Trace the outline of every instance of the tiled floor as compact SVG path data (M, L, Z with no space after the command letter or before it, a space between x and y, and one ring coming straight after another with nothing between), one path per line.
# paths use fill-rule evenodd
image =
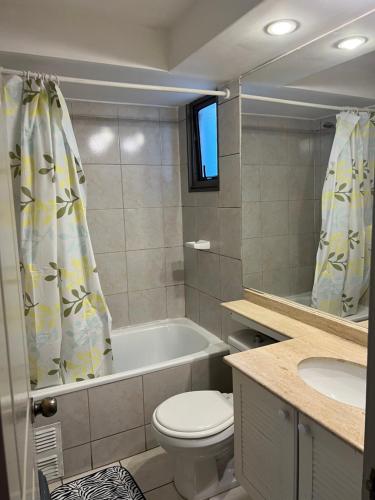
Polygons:
M183 500L175 488L173 482L172 467L168 456L162 448L158 447L115 463L75 476L70 477L50 484L50 491L52 491L63 483L66 483L81 478L98 471L114 465L121 465L127 469L131 473L148 500ZM242 488L239 487L211 498L211 500L251 500Z

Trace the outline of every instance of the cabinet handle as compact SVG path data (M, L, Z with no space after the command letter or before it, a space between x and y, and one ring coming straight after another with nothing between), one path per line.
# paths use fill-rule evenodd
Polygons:
M298 424L298 429L299 433L307 435L309 435L311 431L309 426L301 423Z
M282 419L287 420L289 417L289 412L283 409L279 409L278 412L278 414Z

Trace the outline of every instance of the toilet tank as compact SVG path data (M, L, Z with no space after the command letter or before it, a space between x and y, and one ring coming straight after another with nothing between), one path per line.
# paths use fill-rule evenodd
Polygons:
M231 354L272 344L276 342L275 340L270 338L265 335L254 330L248 329L242 329L228 336L228 342L230 349Z

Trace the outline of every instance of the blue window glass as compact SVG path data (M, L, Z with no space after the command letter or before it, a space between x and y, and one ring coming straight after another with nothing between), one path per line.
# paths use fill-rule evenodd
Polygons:
M198 114L199 134L199 138L201 159L202 177L207 179L211 179L218 176L217 124L217 107L216 103L213 103L199 110Z

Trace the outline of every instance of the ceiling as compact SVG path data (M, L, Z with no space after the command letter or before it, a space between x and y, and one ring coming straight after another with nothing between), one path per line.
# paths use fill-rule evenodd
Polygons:
M375 13L352 21L375 8L374 0L257 0L137 0L32 0L1 0L0 35L0 64L11 68L54 73L85 78L205 88L215 88L241 75L245 92L321 102L358 106L375 103ZM150 104L177 105L193 99L189 95L142 92L64 83L63 90L67 97ZM284 37L271 37L264 32L264 26L274 19L294 18L300 22L300 29ZM364 34L369 42L356 51L340 51L335 46L337 40L353 34ZM247 101L246 108L258 112L281 113L279 107ZM323 112L309 110L306 116L315 118ZM291 116L298 114L297 109L284 109Z

